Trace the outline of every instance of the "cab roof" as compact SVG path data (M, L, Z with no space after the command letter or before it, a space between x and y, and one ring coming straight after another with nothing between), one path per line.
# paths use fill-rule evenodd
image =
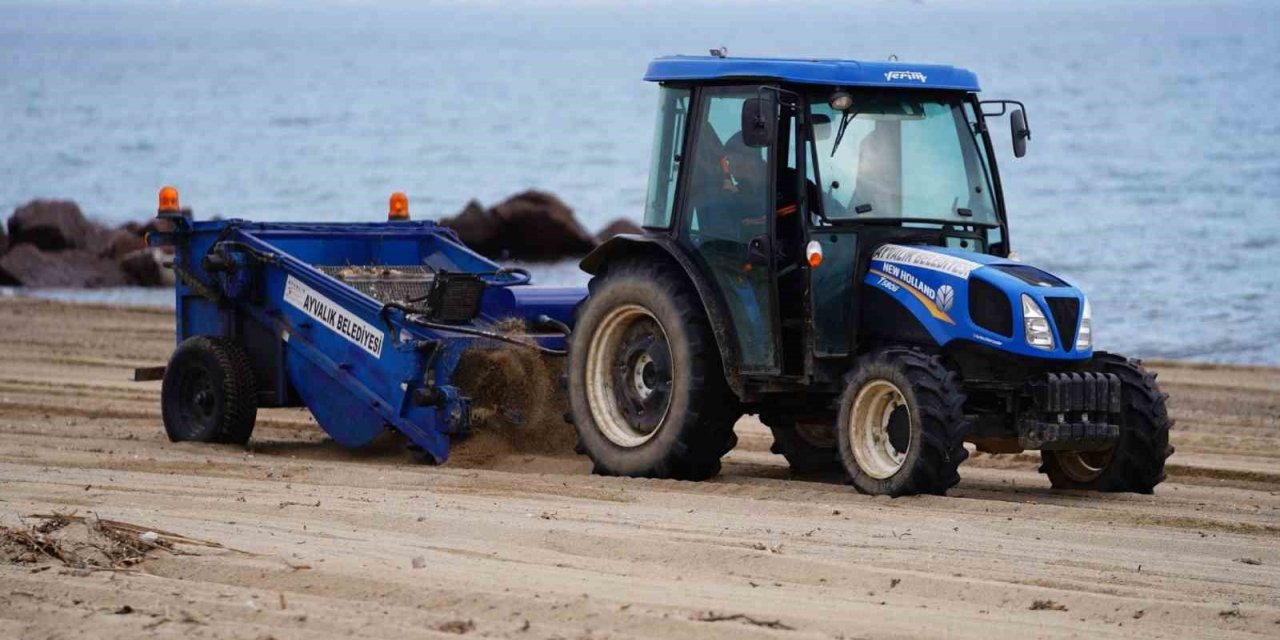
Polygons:
M676 55L656 58L650 62L644 80L657 82L680 81L705 81L731 79L765 79L805 84L851 87L857 86L960 90L974 92L980 91L976 74L969 70L946 65L918 64L894 61L878 62L833 59L761 58Z

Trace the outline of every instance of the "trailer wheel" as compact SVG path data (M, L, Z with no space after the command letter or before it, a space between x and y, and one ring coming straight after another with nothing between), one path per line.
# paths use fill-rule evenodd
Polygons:
M762 423L769 427L775 440L769 451L784 456L793 472L800 473L816 473L837 471L842 468L835 428L831 421L824 424L813 422L799 422L794 419L763 413L759 416Z
M942 495L959 481L958 467L969 455L963 444L969 425L962 409L965 399L954 373L946 368L939 357L906 348L888 348L863 357L847 378L846 390L841 398L837 434L840 457L856 489L867 494L897 496L920 494Z
M573 423L578 433L580 449L593 460L595 474L701 480L718 474L721 458L734 444L733 425L739 415L738 404L722 378L718 349L698 298L681 274L666 265L628 262L614 265L590 282L590 295L579 308L568 363L569 393Z
M167 365L162 385L162 414L166 432L171 441L190 441L244 444L249 440L256 418L256 384L248 356L240 346L224 337L196 336L183 341L178 347Z
M1076 489L1118 492L1153 493L1154 487L1165 479L1165 462L1174 450L1169 445L1169 430L1174 422L1168 417L1166 403L1168 395L1160 391L1154 374L1145 370L1139 361L1110 353L1098 352L1093 356L1092 370L1117 375L1121 382L1123 404L1120 416L1121 437L1117 444L1108 450L1095 452L1042 451L1041 472L1046 473L1055 489Z

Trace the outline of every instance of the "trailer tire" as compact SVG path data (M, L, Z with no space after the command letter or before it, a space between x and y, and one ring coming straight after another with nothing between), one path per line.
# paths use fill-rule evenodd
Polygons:
M891 347L863 356L847 377L846 388L841 398L837 429L840 457L856 489L863 493L896 497L919 494L943 495L959 481L958 467L969 455L963 444L970 424L962 410L965 400L956 374L945 367L940 357L909 348Z
M732 427L741 413L737 400L723 379L718 348L698 296L680 271L661 263L627 261L612 265L589 283L590 295L576 310L577 320L568 354L569 398L579 449L593 460L595 474L607 475L702 480L720 473L720 458L737 442Z
M1047 475L1054 489L1087 490L1152 494L1155 486L1165 479L1165 463L1174 450L1169 444L1169 432L1173 424L1167 413L1167 394L1159 390L1155 374L1146 370L1138 360L1103 352L1096 352L1090 367L1095 371L1114 374L1120 378L1122 391L1121 434L1118 444L1104 452L1089 453L1065 451L1042 451L1042 465L1039 470Z
M162 415L166 432L171 441L187 441L244 444L248 442L256 420L256 385L249 357L239 345L226 338L209 336L196 336L183 341L175 351L166 368L162 384Z
M816 433L820 425L808 423L800 424L794 419L762 412L759 416L760 421L771 430L774 440L770 449L772 453L782 455L787 461L793 472L803 474L837 472L843 469L835 431L834 417L824 426L829 433Z

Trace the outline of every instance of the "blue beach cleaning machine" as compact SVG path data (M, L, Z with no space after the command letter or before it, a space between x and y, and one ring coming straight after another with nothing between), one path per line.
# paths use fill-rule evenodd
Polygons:
M197 221L178 204L177 190L166 186L160 193L161 230L147 235L150 247L172 247L176 286L177 347L167 366L137 370L135 379L162 379L162 414L170 439L244 444L250 438L258 407L307 407L321 426L336 442L349 447L364 445L390 428L404 435L428 462L443 463L448 457L451 438L468 434L471 399L453 384L454 373L465 350L501 347L528 349L550 357L563 355L575 305L586 295L586 289L532 286L527 270L501 266L464 247L454 232L429 221L409 220L407 198L394 193L386 223L263 223L238 220Z

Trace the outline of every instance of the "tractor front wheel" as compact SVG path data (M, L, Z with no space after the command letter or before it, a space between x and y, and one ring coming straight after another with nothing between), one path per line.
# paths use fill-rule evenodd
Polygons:
M720 472L720 457L732 447L737 402L722 379L718 349L697 295L678 271L666 265L629 262L616 265L590 283L590 294L580 308L570 347L568 370L571 416L579 437L579 449L592 459L597 474L702 480Z
M969 424L962 410L965 400L955 373L946 368L939 357L906 348L887 348L863 357L847 378L846 389L841 399L837 433L840 456L855 488L866 494L896 496L919 494L942 495L959 481L958 467L969 455L963 444Z
M1041 471L1047 475L1055 489L1076 489L1119 492L1153 493L1154 487L1165 479L1165 462L1173 450L1169 443L1169 431L1173 422L1168 416L1166 404L1167 394L1161 392L1155 381L1155 375L1145 370L1138 361L1113 354L1099 352L1094 355L1091 368L1096 372L1116 374L1121 383L1122 409L1120 416L1121 435L1118 442L1110 449L1095 452L1043 451Z

